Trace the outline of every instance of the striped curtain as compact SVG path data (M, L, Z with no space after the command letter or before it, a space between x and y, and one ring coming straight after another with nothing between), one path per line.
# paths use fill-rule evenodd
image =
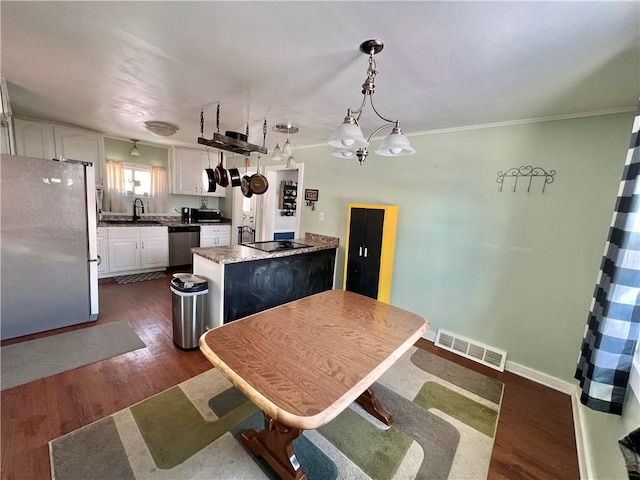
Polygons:
M640 169L640 102L633 125L630 146L601 266L575 375L582 389L581 402L593 410L621 415L636 344L640 336L640 184L639 178Z

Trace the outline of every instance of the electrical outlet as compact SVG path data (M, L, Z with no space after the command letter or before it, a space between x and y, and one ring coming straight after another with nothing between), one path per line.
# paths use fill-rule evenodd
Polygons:
M319 212L319 221L324 221L324 212Z

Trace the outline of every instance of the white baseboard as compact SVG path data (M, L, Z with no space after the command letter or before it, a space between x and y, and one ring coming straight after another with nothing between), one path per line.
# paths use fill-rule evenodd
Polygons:
M580 399L581 390L577 384L571 397L574 427L578 460L580 474L580 478L586 480L594 478L594 469L590 459L590 446L584 417L581 413L582 411Z
M506 364L505 370L556 390L569 395L573 395L575 391L575 384L562 380L547 374L511 361L507 361Z

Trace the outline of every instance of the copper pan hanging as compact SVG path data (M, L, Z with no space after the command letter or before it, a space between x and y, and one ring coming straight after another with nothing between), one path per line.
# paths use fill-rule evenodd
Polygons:
M216 183L224 188L226 188L229 184L229 179L228 174L226 170L223 165L223 161L224 157L222 151L219 151L219 161L214 173Z
M241 190L243 195L247 198L250 198L254 195L250 187L249 180L250 182L250 177L247 173L249 162L249 158L247 155L245 158L245 175L241 179Z
M268 190L269 184L266 177L261 173L260 160L261 156L258 153L257 173L251 176L249 181L249 185L251 190L254 194L259 195L263 194ZM263 126L263 148L266 141L266 132L267 128L266 117Z

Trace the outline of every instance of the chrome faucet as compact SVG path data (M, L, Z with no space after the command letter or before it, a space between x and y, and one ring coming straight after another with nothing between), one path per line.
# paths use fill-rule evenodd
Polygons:
M140 204L141 212L143 214L145 214L143 201L139 198L135 198L134 202L133 203L133 216L132 221L136 221L141 218L137 213L137 203L139 200Z

